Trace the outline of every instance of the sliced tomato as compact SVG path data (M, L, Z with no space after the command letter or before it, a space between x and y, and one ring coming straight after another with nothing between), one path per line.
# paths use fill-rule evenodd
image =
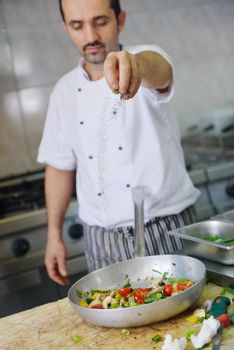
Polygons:
M164 295L169 296L171 296L173 292L173 285L169 284L167 285L165 285L163 289L163 291Z
M103 306L101 305L94 305L96 306L92 306L91 308L96 309L103 309Z
M139 303L144 303L144 301L148 296L150 290L151 292L151 288L138 288L135 292L134 294L136 302Z
M188 282L178 283L176 289L179 291L183 291L187 289L193 285L193 283L189 281Z
M118 293L123 297L124 297L131 293L132 289L133 288L127 287L125 288L121 288L123 289L118 290Z

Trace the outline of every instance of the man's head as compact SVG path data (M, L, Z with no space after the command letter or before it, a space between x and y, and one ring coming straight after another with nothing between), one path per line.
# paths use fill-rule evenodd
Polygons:
M121 10L119 0L59 0L61 14L63 18L65 28L74 44L78 49L80 53L88 64L103 64L106 57L109 52L118 50L119 34L123 27L125 20L125 13Z

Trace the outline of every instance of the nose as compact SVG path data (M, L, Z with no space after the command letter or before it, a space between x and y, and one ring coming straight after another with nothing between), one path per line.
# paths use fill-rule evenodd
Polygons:
M86 31L86 42L91 43L99 39L100 38L98 32L95 27L91 24L89 24L88 26L87 24Z

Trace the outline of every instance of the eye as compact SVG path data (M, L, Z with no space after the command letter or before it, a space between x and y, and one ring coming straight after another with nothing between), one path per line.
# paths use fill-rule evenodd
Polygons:
M99 26L104 26L108 23L108 19L104 18L99 18L101 19L97 19L95 22L96 25Z
M82 29L82 24L77 22L73 22L75 23L71 23L71 28L74 30L78 31Z

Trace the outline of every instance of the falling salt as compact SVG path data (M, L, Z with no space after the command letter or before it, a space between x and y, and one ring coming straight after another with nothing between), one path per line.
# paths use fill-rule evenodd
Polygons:
M102 213L105 217L105 221L109 223L108 216L108 208L110 208L110 204L108 199L110 199L107 182L109 168L108 159L108 152L110 140L110 134L113 127L117 119L120 108L123 104L124 100L118 95L109 92L104 98L104 106L100 120L99 139L97 156L98 168L98 187L100 191L101 196L100 196L102 208Z

